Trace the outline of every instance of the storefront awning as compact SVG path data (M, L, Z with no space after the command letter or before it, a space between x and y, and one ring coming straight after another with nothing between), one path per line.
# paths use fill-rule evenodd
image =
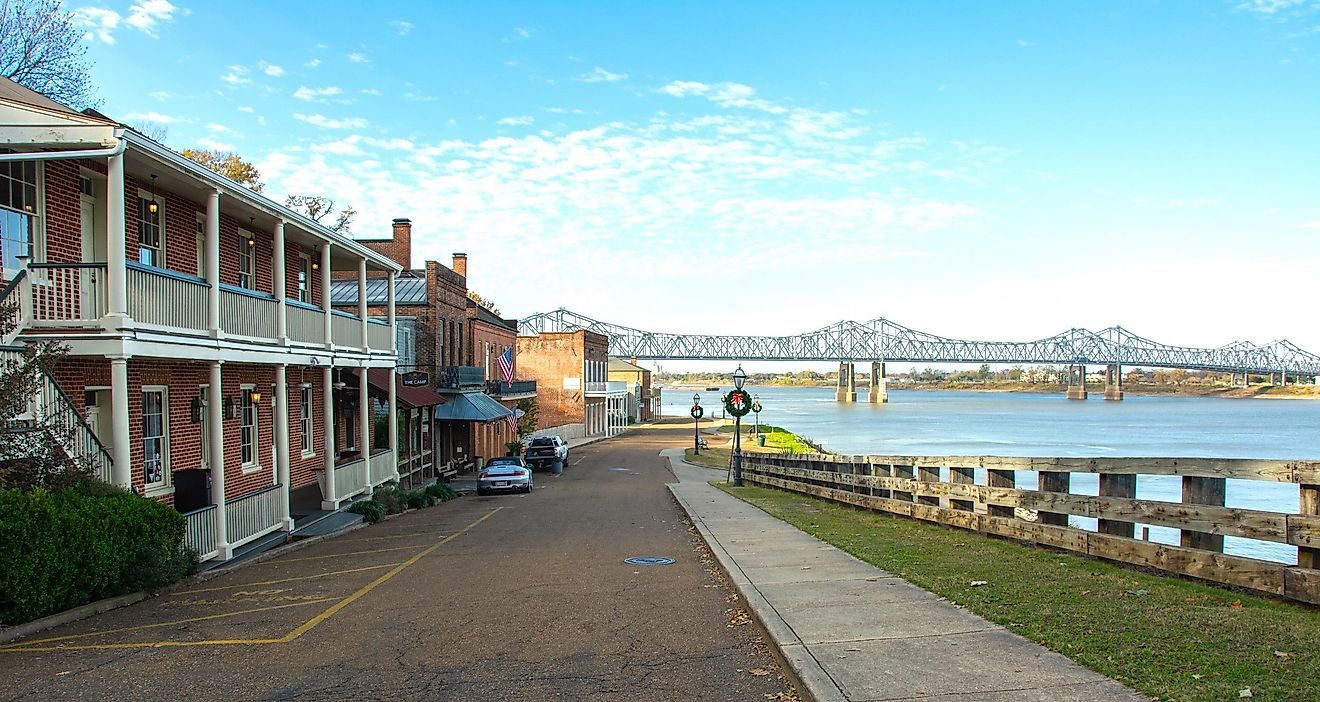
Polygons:
M402 384L400 376L396 373L395 380L397 401L403 406L415 409L443 405L447 402L446 398L425 387L406 386ZM380 393L388 396L388 369L380 368L373 368L368 370L367 375L368 385L373 394Z
M435 419L439 421L462 421L485 422L503 418L514 414L511 410L481 392L471 392L452 395L448 396L446 404L436 410Z

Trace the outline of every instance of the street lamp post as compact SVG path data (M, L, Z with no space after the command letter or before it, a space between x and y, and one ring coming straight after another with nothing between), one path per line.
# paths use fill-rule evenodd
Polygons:
M700 455L699 421L704 412L703 408L699 405L700 399L700 394L694 394L693 399L694 403L691 409L691 415L694 420L694 456Z
M734 477L733 484L735 488L743 486L742 475L742 457L740 441L741 431L740 427L741 417L750 406L743 388L747 377L740 364L733 375L735 391L729 395L729 408L735 417L734 471Z
M759 413L761 409L761 406L759 402L759 394L755 394L753 397L753 401L752 410L754 414L754 418L755 428L754 435L758 437L759 441Z

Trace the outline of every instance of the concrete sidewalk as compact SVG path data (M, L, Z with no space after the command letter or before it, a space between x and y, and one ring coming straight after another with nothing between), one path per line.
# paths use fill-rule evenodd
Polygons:
M972 700L994 702L1026 702L1141 701L1147 699L1115 682L835 548L707 484L712 480L723 480L726 473L686 463L681 449L664 450L680 482L669 487L804 687L817 702L899 700Z

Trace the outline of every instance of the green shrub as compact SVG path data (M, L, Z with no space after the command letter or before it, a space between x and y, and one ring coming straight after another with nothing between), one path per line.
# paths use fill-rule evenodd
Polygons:
M404 501L407 507L411 509L420 509L430 507L435 504L435 498L429 494L424 490L416 490L410 492L404 493Z
M369 524L376 524L383 520L388 513L385 505L373 499L369 499L356 502L349 506L345 511L362 515L365 521Z
M394 483L389 483L379 487L374 491L371 499L381 504L388 514L397 514L403 511L407 507L403 503L403 494Z
M436 500L443 502L455 499L458 495L449 485L442 483L435 483L425 488L425 492Z
M195 555L183 548L183 539L186 526L184 517L168 506L98 482L86 482L59 489L0 489L0 624L20 623L113 596L141 590L154 590L182 578L196 565Z

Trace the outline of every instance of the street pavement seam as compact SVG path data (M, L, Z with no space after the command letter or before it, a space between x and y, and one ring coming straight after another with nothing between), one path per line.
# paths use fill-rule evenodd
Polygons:
M1119 700L1137 702L1147 699L1100 674L857 559L709 484L724 473L685 462L682 448L662 451L680 481L668 487L706 542L806 692L818 702L924 699L992 699L998 702Z

